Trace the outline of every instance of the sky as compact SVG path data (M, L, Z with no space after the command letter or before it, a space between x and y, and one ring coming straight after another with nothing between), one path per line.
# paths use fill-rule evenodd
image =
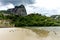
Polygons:
M14 6L18 6L22 4L26 6L25 7L27 11L28 14L33 13L39 13L47 16L56 15L60 15L60 0L0 0L0 10L6 10L12 8L14 8Z

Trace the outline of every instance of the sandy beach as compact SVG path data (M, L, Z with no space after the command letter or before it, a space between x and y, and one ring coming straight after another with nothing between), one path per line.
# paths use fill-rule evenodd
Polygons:
M41 30L38 32L39 31L35 32L34 30L22 28L0 28L0 40L60 40L60 28L46 28L48 27L44 28L44 27L39 29ZM42 31L43 28L44 31ZM37 34L38 33L40 34ZM44 35L45 35L45 36L44 37Z

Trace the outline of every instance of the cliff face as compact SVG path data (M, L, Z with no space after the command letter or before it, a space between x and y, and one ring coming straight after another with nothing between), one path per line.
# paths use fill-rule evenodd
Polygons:
M24 16L28 15L27 14L26 10L24 6L25 5L21 5L19 6L15 6L15 8L11 9L9 9L7 10L13 14Z

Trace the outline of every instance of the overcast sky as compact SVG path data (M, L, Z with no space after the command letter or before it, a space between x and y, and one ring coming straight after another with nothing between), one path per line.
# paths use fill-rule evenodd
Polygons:
M57 15L55 14L60 15L60 0L0 0L0 10L6 10L10 8L14 8L14 6L22 4L24 4L26 8L28 14L32 13L33 12L40 13L44 15L50 16L51 15Z

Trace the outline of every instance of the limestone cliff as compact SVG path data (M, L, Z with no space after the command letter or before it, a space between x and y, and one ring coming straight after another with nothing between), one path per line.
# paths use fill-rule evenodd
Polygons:
M16 7L12 9L8 9L8 10L10 13L22 16L26 16L27 14L26 10L24 5L19 5L21 6L14 6Z

